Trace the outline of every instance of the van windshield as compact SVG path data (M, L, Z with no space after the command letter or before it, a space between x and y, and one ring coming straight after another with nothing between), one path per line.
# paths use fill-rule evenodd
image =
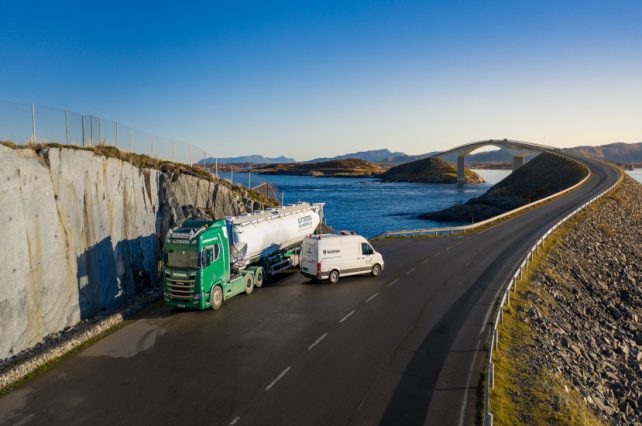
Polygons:
M184 250L166 250L166 264L168 268L189 269L194 269L199 267L199 259L198 252L194 251Z

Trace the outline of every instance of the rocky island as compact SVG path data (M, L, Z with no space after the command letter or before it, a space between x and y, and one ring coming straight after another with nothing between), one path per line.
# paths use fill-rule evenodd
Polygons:
M426 158L399 165L391 168L387 171L379 176L382 180L392 182L409 182L432 183L457 183L457 172L456 168L444 160L433 157ZM465 169L465 175L466 183L484 183L483 178L471 170Z
M551 153L542 153L529 162L489 189L486 193L479 197L471 199L464 204L455 205L439 211L422 214L417 218L440 221L463 222L479 221L495 216L556 193L577 183L588 173L580 164L573 161Z
M261 174L282 175L315 176L322 177L375 177L386 171L382 167L365 160L352 158L310 163L284 163L267 165L251 170L255 173Z

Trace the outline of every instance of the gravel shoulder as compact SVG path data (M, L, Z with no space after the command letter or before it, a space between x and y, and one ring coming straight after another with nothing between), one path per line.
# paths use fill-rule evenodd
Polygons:
M614 192L572 220L556 234L542 256L536 259L505 312L504 321L500 328L499 350L495 352L495 383L490 403L496 424L640 424L642 420L642 263L642 186L627 176Z

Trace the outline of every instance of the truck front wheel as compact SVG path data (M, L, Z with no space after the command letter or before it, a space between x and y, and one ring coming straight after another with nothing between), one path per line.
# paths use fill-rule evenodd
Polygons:
M336 270L332 270L329 275L329 282L333 284L335 284L338 282L339 278L339 272Z
M211 293L210 296L210 300L212 309L217 310L221 308L223 301L223 292L220 286L216 286L212 287Z
M254 279L252 274L247 274L245 278L245 293L249 295L253 292L254 286Z

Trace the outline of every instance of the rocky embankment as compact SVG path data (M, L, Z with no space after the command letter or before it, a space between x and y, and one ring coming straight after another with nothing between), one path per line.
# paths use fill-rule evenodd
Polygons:
M457 172L456 168L440 158L430 157L393 167L379 176L382 180L392 182L409 182L432 183L457 183ZM471 170L465 168L465 175L466 183L484 183L483 178Z
M190 215L221 217L259 209L265 201L248 191L217 180L201 171L167 163L158 164L159 168L137 167L132 161L147 165L149 161L137 161L144 157L128 156L131 161L123 160L119 152L111 152L106 156L82 149L39 147L35 149L15 149L0 145L0 219L6 244L0 245L0 274L3 278L0 288L0 359L7 358L36 344L52 333L57 333L122 303L157 284L159 268L160 242L169 227L176 225Z
M463 204L455 205L439 211L420 214L418 218L438 221L469 222L475 222L490 218L554 194L575 184L585 177L587 172L585 168L576 162L551 153L542 153L521 167L504 179L492 187L482 196L469 200Z
M383 168L366 160L350 158L348 159L343 159L311 163L285 163L266 165L252 170L253 172L261 174L284 175L312 176L323 177L374 177L384 172Z
M616 191L574 223L532 275L527 289L519 292L515 326L510 329L513 341L530 342L522 345L510 344L504 358L524 361L510 375L517 392L508 392L504 397L511 399L521 412L517 419L528 424L534 421L533 414L538 409L531 407L546 394L544 412L555 410L560 414L568 410L567 399L573 394L579 395L578 400L603 423L615 425L642 424L642 208L642 186L627 176ZM545 371L553 375L549 387L544 387L538 379ZM515 423L505 414L502 423Z

